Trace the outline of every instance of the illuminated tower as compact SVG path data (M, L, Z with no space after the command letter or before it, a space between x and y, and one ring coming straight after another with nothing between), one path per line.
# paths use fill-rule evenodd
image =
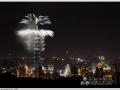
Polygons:
M35 77L38 78L39 78L40 75L39 74L40 70L39 72L40 62L40 46L38 45L40 45L39 41L40 43L40 39L36 34L34 42L34 61L35 73Z
M46 24L51 24L51 22L48 17L49 16L43 16L41 15L37 17L35 14L28 14L27 17L26 15L24 20L23 18L20 22L20 23L25 24L27 25L26 29L22 30L24 29L19 30L17 33L18 37L19 35L22 40L23 38L23 41L22 41L27 47L26 49L31 52L34 53L34 61L35 73L35 77L38 78L40 77L40 64L41 66L40 61L40 54L43 50L44 51L45 42L43 41L45 41L45 37L49 36L52 37L53 37L53 31L44 29L42 28L41 27Z
M43 51L45 45L44 42L44 37L40 37L37 33L35 33L34 42L33 48L34 46L33 51L34 49L34 61L35 73L35 77L38 78L40 77L40 55L41 51ZM36 30L38 30L38 25L36 25Z
M38 78L40 77L40 66L41 68L40 59L40 54L43 50L44 51L45 48L43 47L45 46L44 41L45 37L41 36L36 32L35 34L34 41L33 49L34 51L34 61L35 73L35 77ZM49 24L51 23L48 17L46 16L40 16L38 17L40 18L36 19L35 30L39 30L38 26L40 25ZM37 22L38 22L38 23L37 24Z

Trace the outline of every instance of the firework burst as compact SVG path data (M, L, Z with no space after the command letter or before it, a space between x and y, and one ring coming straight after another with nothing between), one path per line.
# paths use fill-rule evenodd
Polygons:
M34 42L36 37L37 38L39 39L39 47L40 51L42 51L46 48L44 47L45 45L45 38L48 36L53 37L54 33L53 31L44 29L39 29L38 26L40 25L51 24L50 20L49 20L48 16L42 16L36 17L35 14L27 14L29 15L25 16L26 18L21 20L19 23L27 25L24 27L26 29L21 29L16 32L17 35L20 39L28 51L32 52L34 48L33 49L35 42Z

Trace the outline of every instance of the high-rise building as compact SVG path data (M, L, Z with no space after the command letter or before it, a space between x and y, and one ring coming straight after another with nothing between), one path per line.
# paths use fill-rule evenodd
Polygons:
M69 64L68 63L65 67L65 76L69 76L71 73L71 69Z
M40 66L40 40L39 36L36 35L35 37L34 44L34 59L35 73L35 77L38 78L40 77L39 71L40 72L39 70Z
M51 24L51 22L48 17L49 16L43 16L41 15L37 17L35 14L28 14L25 19L21 19L23 20L19 23L23 23L28 25L29 26L28 28L31 32L30 34L28 30L27 33L27 34L25 34L24 38L23 35L21 33L18 32L21 32L22 31L17 32L20 34L17 34L24 39L26 40L25 44L27 45L27 50L31 52L34 52L34 59L35 73L35 77L38 78L40 77L40 68L41 70L40 64L41 66L40 61L40 52L44 51L45 42L43 41L45 41L45 37L48 36L53 37L53 31L49 30L46 30L42 28L41 27L46 24ZM28 38L26 39L26 35L27 35L29 36L27 36Z
M99 59L101 64L105 64L105 60L106 62L105 57L106 56L99 56Z

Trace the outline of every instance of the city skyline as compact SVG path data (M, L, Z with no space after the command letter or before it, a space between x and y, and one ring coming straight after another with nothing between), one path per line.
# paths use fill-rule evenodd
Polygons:
M104 3L106 2L99 3L91 2L93 3L83 2L32 2L1 2L0 5L0 50L0 76L1 86L15 86L24 87L22 86L29 87L34 87L34 85L38 87L98 87L120 87L120 27L119 23L120 19L120 12L119 14L120 7L120 3ZM51 38L45 38L49 36Z

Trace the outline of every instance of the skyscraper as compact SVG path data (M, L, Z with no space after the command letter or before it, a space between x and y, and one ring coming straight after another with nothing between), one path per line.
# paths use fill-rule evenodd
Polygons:
M23 42L25 45L27 50L33 53L34 51L34 59L35 73L35 77L38 78L40 77L39 72L40 74L40 54L43 50L44 52L45 47L44 49L45 43L45 38L46 36L50 36L53 37L53 31L44 29L42 28L41 27L46 24L51 24L51 22L48 17L49 16L41 16L41 15L37 17L35 14L28 14L26 17L25 15L26 19L21 19L23 20L19 23L25 24L28 26L24 28L27 28L23 30L24 29L19 30L17 33L18 37L19 35L21 39L22 37L22 41L25 41Z
M40 75L39 74L40 70L39 72L40 62L40 45L39 47L40 43L40 39L36 34L34 42L34 62L35 70L35 74L36 78L39 78Z

